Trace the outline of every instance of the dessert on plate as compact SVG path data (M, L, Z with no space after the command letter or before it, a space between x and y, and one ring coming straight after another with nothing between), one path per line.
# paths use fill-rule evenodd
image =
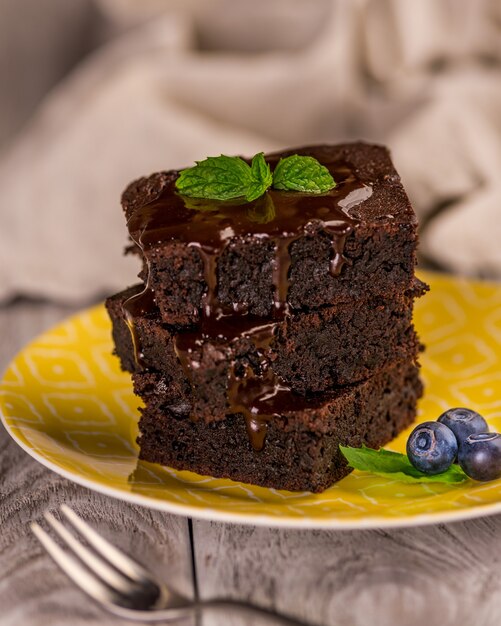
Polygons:
M249 200L239 196L224 199L191 195L180 184L183 175L179 171L160 172L129 184L121 200L131 241L127 251L138 255L142 263L141 282L107 299L116 351L124 370L131 372L134 389L144 403L139 424L140 459L177 468L281 489L321 491L350 472L338 445L381 447L412 422L422 390L417 361L421 346L412 323L413 301L428 289L414 274L417 234L417 220L385 147L362 143L306 147L260 157L259 170L266 182ZM333 183L319 191L308 178L310 163L316 163ZM278 180L288 164L294 165L296 187ZM246 162L235 158L247 177Z

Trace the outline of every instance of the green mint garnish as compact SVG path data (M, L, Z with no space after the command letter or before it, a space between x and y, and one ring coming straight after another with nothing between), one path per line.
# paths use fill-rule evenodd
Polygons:
M271 185L273 180L270 168L264 158L264 153L258 153L253 157L251 165L252 179L246 194L245 195L246 200L250 202L262 196Z
M328 170L313 157L294 155L280 160L273 175L263 153L259 153L254 156L250 165L240 158L227 156L211 157L199 162L193 167L183 170L176 181L176 187L179 193L187 197L214 200L229 200L243 197L248 203L262 196L272 186L277 189L310 193L323 193L333 188L335 183Z
M227 200L240 197L246 197L247 193L253 182L252 168L240 158L222 155L218 157L210 157L197 163L194 167L183 170L176 181L176 187L181 194L191 197L221 200Z
M293 155L282 159L278 162L273 175L273 187L277 189L310 193L324 193L334 188L336 184L328 169L322 165L313 157L306 156Z
M340 450L347 460L350 467L355 469L372 473L381 476L408 483L438 483L457 484L469 479L460 467L453 464L449 469L442 473L433 475L423 473L413 466L406 455L382 449L376 451L365 446L358 448L340 446Z

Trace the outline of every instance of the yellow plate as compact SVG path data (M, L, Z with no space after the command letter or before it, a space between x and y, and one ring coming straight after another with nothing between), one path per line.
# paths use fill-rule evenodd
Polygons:
M321 494L284 492L203 476L137 461L137 398L133 395L129 375L120 371L117 359L111 355L110 323L102 305L74 316L41 336L22 351L10 365L0 386L0 410L7 430L21 447L47 467L82 485L124 500L193 517L232 522L294 527L323 528L359 528L408 525L448 521L501 512L501 480L488 483L467 482L457 486L435 484L411 485L356 472ZM419 420L434 420L444 410L453 406L472 407L484 414L494 431L501 429L501 285L477 282L425 274L424 278L433 290L416 304L415 322L427 348L422 360L426 391L420 406ZM403 433L388 447L398 451L405 449L408 431Z

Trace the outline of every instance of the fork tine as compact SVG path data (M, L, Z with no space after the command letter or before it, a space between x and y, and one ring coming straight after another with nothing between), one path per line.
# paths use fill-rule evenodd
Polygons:
M94 599L104 604L112 604L115 599L115 594L102 582L95 576L88 571L79 561L64 551L46 532L38 523L31 523L31 529L37 538L56 563L63 571L77 586Z
M75 538L52 514L47 512L43 515L48 523L56 533L66 544L95 575L117 592L127 594L132 593L137 588L135 584L123 575L113 568L104 560L92 552Z
M116 568L131 579L137 582L142 582L146 581L151 583L156 584L149 573L138 563L106 540L94 530L85 522L70 508L63 503L59 508L66 518L99 554L105 558Z

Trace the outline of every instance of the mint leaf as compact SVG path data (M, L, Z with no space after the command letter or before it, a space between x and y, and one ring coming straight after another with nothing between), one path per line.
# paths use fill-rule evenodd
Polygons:
M273 220L276 214L275 207L272 197L267 193L266 193L254 203L250 205L247 211L247 218L253 222L263 224L267 223Z
M252 160L251 166L252 180L245 195L247 201L252 201L263 195L267 189L271 186L273 179L271 172L270 167L266 162L264 158L264 153L261 152L255 155Z
M350 467L382 476L408 483L415 483L428 482L456 484L469 479L459 466L453 465L446 471L440 474L430 475L419 471L412 465L406 455L382 449L376 451L365 446L358 448L340 446L340 450L347 460Z
M246 196L250 187L254 184L253 174L250 166L241 158L222 155L218 157L209 157L202 161L196 162L196 166L183 170L176 181L176 189L183 195L191 197L220 200L226 200Z
M280 159L273 173L273 187L276 189L292 191L298 191L310 193L324 193L335 187L336 183L327 168L319 163L317 159L307 156L292 155L288 157Z
M239 157L230 157L223 155L216 157L209 157L202 161L196 162L196 166L182 170L175 184L178 192L186 197L210 200L230 200L244 197L247 202L251 202L262 196L271 185L277 189L310 193L323 193L333 188L336 184L328 170L313 157L294 155L280 160L273 174L262 152L254 156L250 165ZM204 207L196 206L200 210L208 210Z

